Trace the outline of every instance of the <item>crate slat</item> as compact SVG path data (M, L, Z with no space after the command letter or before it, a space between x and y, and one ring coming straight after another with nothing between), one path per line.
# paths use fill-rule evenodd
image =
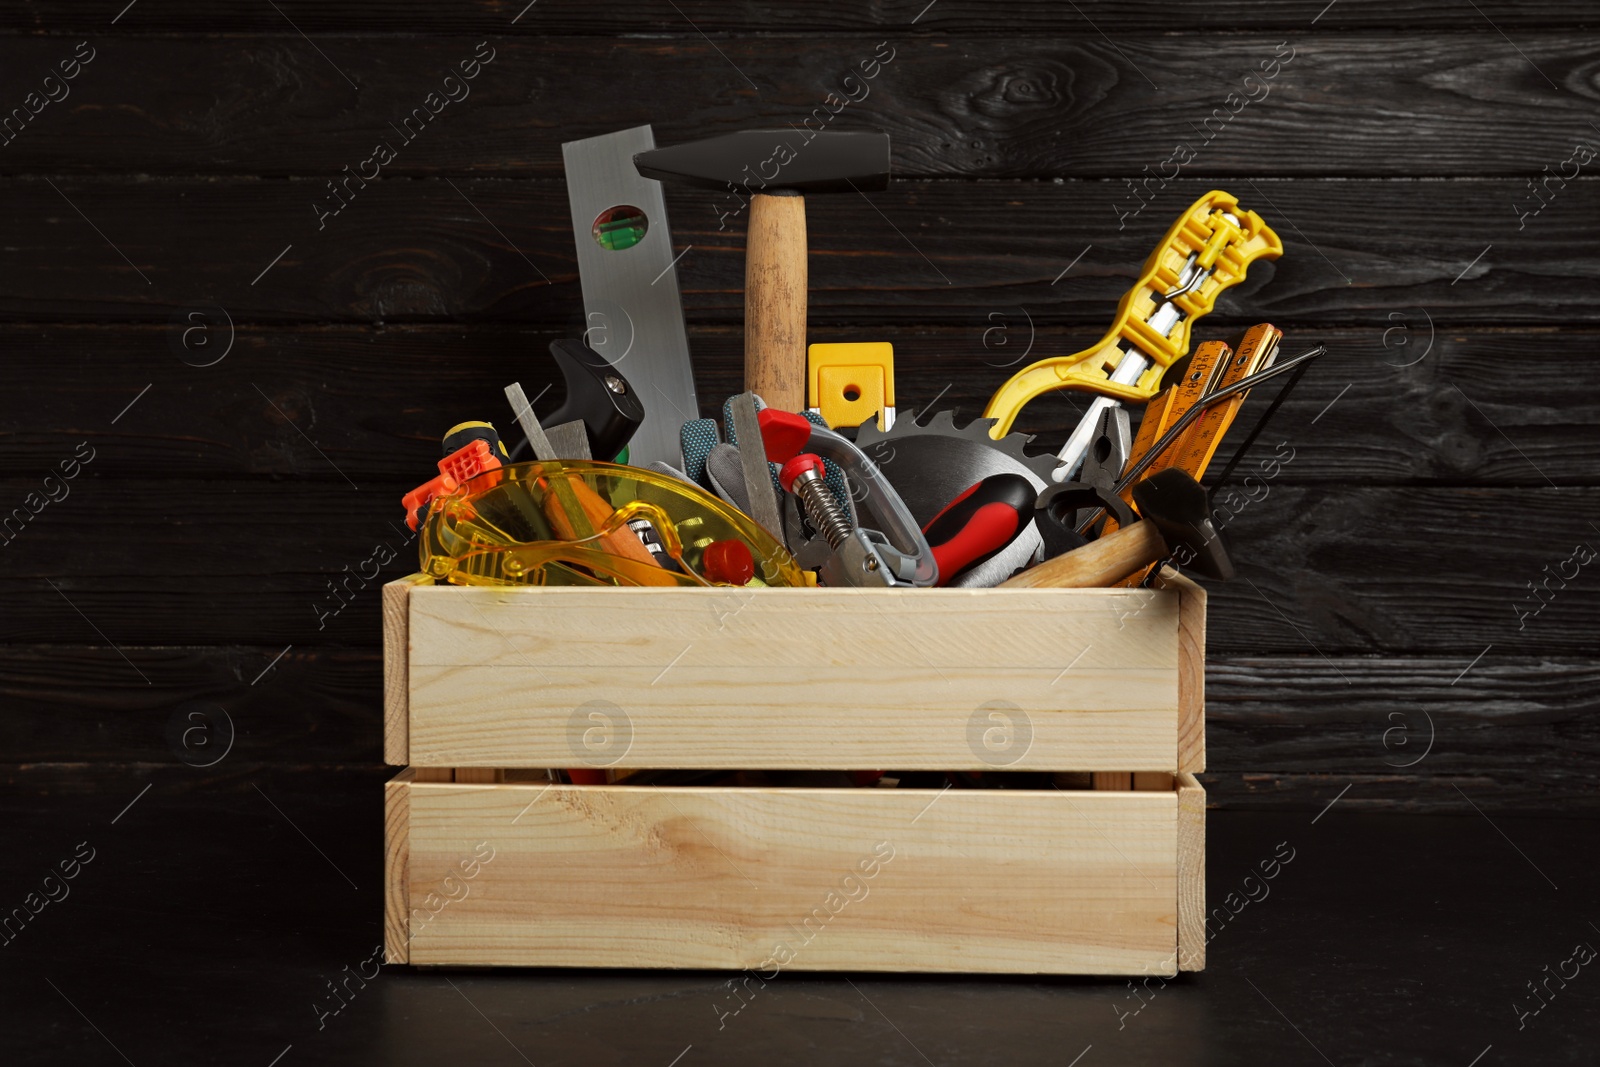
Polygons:
M1198 671L1186 682L1180 675L1181 602L1194 595L1187 590L923 590L900 593L858 590L610 589L408 587L409 666L407 761L414 766L495 767L594 766L739 768L1141 770L1203 768L1203 755L1179 754L1181 745L1204 744L1198 724ZM1183 655L1203 655L1203 646L1185 641Z
M770 978L777 969L1023 973L1168 974L1195 966L1188 942L1203 933L1203 791L1191 775L1167 792L834 789L664 788L415 782L403 774L390 785L405 795L409 814L389 831L407 833L408 956L410 963L611 967L698 967L748 970ZM492 852L469 879L462 865Z

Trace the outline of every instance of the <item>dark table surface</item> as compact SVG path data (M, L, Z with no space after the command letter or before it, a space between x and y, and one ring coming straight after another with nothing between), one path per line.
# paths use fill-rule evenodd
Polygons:
M635 1064L689 1067L704 1063L1017 1064L1099 1067L1115 1064L1594 1064L1600 1056L1600 963L1582 963L1600 943L1600 874L1594 862L1595 821L1504 816L1360 815L1348 804L1317 811L1209 812L1208 904L1238 910L1212 926L1208 970L1138 989L1123 979L782 974L732 1014L727 973L439 970L386 967L331 1015L327 979L366 968L381 940L381 782L391 772L376 768L315 772L246 771L218 780L167 770L14 776L0 801L1 905L7 914L47 887L56 896L0 947L3 1064L430 1064ZM76 877L46 884L47 875L77 857ZM1292 854L1269 881L1259 876L1261 861Z

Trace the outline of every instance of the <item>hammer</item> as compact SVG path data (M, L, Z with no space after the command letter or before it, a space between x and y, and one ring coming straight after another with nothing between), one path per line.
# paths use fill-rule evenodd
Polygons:
M1002 583L1000 588L1109 587L1136 570L1171 555L1181 564L1206 576L1225 580L1234 577L1234 569L1211 519L1207 493L1185 470L1170 467L1137 484L1132 493L1142 518L1082 547L1053 558Z
M695 186L750 194L745 302L745 388L779 411L797 412L806 407L806 340L808 273L804 194L887 189L889 177L889 136L880 130L825 130L817 132L788 128L747 130L637 154L633 159L640 176L663 181L683 180Z

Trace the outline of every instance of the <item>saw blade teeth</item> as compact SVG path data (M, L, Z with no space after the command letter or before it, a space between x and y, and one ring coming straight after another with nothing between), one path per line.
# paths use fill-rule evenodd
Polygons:
M975 419L964 428L963 432L976 436L980 434L985 437L993 439L990 432L993 426L997 423L998 419L981 417Z
M1018 432L1009 433L997 439L990 436L990 431L999 420L987 417L979 417L958 428L955 423L956 409L947 409L935 411L908 409L897 417L893 426L887 431L879 430L872 419L861 426L856 443L887 441L910 436L937 435L979 441L990 447L1016 457L1031 468L1046 474L1053 468L1057 461L1054 455L1047 453L1032 455L1026 453L1023 448L1035 440L1035 435Z
M857 443L864 447L868 442L876 446L872 458L880 464L897 455L893 450L898 442L934 436L950 438L982 446L1008 458L1020 471L1024 471L1041 489L1053 484L1051 476L1058 463L1057 457L1049 452L1030 456L1023 447L1033 440L1033 435L1014 433L995 439L988 434L998 420L980 417L959 428L955 427L955 410L936 411L907 409L898 416L893 426L888 431L879 431L871 420L863 427ZM890 450L887 455L876 455L881 450ZM903 461L900 466L907 471L911 469Z

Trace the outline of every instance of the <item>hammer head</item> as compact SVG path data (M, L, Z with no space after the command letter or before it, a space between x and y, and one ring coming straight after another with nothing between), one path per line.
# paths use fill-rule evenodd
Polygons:
M791 128L747 130L636 154L633 159L640 176L663 181L680 181L715 189L742 188L751 193L816 193L883 190L889 181L889 135L882 130L825 130L818 132Z
M1169 468L1158 472L1136 485L1133 491L1134 500L1144 520L1153 523L1166 542L1170 553L1179 565L1209 577L1225 580L1233 577L1235 572L1219 533L1211 521L1208 494L1187 472L1177 468Z

